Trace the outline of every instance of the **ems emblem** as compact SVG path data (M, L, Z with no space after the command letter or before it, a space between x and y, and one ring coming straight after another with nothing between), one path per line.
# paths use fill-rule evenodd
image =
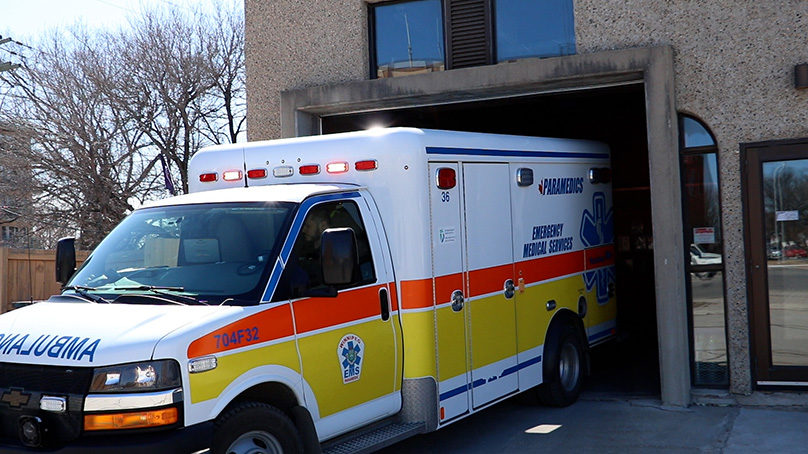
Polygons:
M342 371L343 384L359 381L362 367L361 361L364 354L364 344L362 340L359 336L352 334L348 334L343 337L339 343L337 351Z

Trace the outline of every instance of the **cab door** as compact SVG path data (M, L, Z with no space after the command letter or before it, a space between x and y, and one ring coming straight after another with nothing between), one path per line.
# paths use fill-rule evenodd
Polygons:
M337 200L312 200L301 207L302 222L296 221L292 229L297 239L288 258L284 273L291 281L295 275L303 277L299 269L294 269L297 261L308 275L314 267L304 261L319 260L319 251L301 245L318 237L327 229L349 227L356 233L359 264L356 284L338 290L336 297L318 287L317 276L308 276L308 290L293 290L292 303L307 406L311 412L320 438L330 437L396 413L400 410L402 343L397 314L391 296L392 268L376 228L377 221L365 200L355 193L355 197Z

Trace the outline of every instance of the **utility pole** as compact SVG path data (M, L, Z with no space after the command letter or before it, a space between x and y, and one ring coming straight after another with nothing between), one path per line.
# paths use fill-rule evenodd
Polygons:
M7 71L13 70L18 68L22 65L14 64L9 61L4 62L0 60L0 73ZM12 38L5 37L4 39L0 34L0 45L10 42Z

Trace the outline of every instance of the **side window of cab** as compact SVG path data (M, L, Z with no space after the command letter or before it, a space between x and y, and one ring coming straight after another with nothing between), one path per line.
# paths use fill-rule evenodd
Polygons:
M341 290L371 284L376 281L374 265L367 233L358 206L352 201L324 202L313 206L307 213L272 301L307 296L334 296L334 290ZM335 288L325 285L323 279L323 264L321 258L321 243L323 232L329 229L339 229L346 228L352 231L356 241L357 265L352 283Z

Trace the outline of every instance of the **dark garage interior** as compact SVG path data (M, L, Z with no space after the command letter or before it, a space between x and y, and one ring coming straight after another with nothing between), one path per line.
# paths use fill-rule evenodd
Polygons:
M436 129L596 140L609 144L612 154L614 214L617 256L618 339L594 348L591 356L592 373L585 383L585 392L603 392L612 395L660 395L660 384L654 285L652 230L645 99L643 83L622 85L481 101L464 102L322 117L322 130L324 134L364 129L377 126L403 126Z

